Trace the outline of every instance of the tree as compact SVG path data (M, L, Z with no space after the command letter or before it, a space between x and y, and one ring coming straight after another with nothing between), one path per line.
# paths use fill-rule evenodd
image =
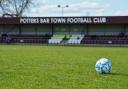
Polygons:
M0 12L1 10L0 14L1 12L3 17L7 16L8 18L8 16L11 17L22 17L22 16L26 9L28 9L32 2L32 0L0 0Z

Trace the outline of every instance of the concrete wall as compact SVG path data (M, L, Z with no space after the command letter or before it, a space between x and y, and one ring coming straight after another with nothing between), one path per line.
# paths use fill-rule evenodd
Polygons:
M104 25L89 25L88 28L88 35L104 35L105 33L104 29L105 31L105 29Z
M34 26L30 25L23 25L21 29L21 34L24 35L40 35L51 34L52 30L51 31L51 26L49 25L32 25Z
M21 27L21 31L18 25L0 25L0 33L14 34L31 35L37 35L52 34L52 30L54 34L83 34L88 35L86 34L91 35L118 35L122 32L126 32L126 35L128 35L128 25L100 25L96 24L98 25L22 25Z
M122 25L89 25L88 30L88 34L91 35L119 35L123 30L123 29Z
M126 28L125 33L125 35L128 35L128 25L124 28Z
M69 34L70 32L70 26L66 25L54 25L53 30L54 28L54 34Z
M19 27L16 25L0 25L0 34L11 34L9 35L19 34Z
M105 35L119 35L122 31L123 33L123 29L124 30L122 25L106 25L105 28Z
M61 33L66 34L86 34L86 25L54 25L54 33L57 34L63 34Z

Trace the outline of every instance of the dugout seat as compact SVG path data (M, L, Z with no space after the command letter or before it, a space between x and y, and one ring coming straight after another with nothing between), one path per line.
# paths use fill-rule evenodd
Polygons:
M69 39L71 40L68 40L68 43L71 44L80 44L82 39L84 38L84 35L78 35L80 34L76 35L71 35L73 36Z
M64 37L64 35L62 34L54 34L52 38L51 36L51 40L50 38L48 42L50 44L60 44Z

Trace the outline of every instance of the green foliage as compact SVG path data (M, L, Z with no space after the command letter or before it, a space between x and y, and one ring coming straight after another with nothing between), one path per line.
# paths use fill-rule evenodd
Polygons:
M0 45L0 89L127 89L128 87L128 69L127 71L128 65L128 57L127 52L128 54L128 48L106 48L100 47L102 48L84 47L72 47L50 46L30 46L24 45L26 46L6 45ZM110 59L111 60L113 65L113 69L111 73L109 74L98 74L95 70L95 64L97 60L102 57L105 57Z

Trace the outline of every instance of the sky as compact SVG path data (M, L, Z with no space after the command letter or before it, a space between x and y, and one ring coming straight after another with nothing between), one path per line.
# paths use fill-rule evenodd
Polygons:
M35 17L39 17L60 16L58 17L63 16L124 16L128 15L128 0L33 0L33 5L32 3L31 8L28 9L25 13L26 16ZM61 7L59 8L56 6L60 5ZM62 11L62 7L64 7L63 10L63 14ZM67 4L70 7L66 7Z

